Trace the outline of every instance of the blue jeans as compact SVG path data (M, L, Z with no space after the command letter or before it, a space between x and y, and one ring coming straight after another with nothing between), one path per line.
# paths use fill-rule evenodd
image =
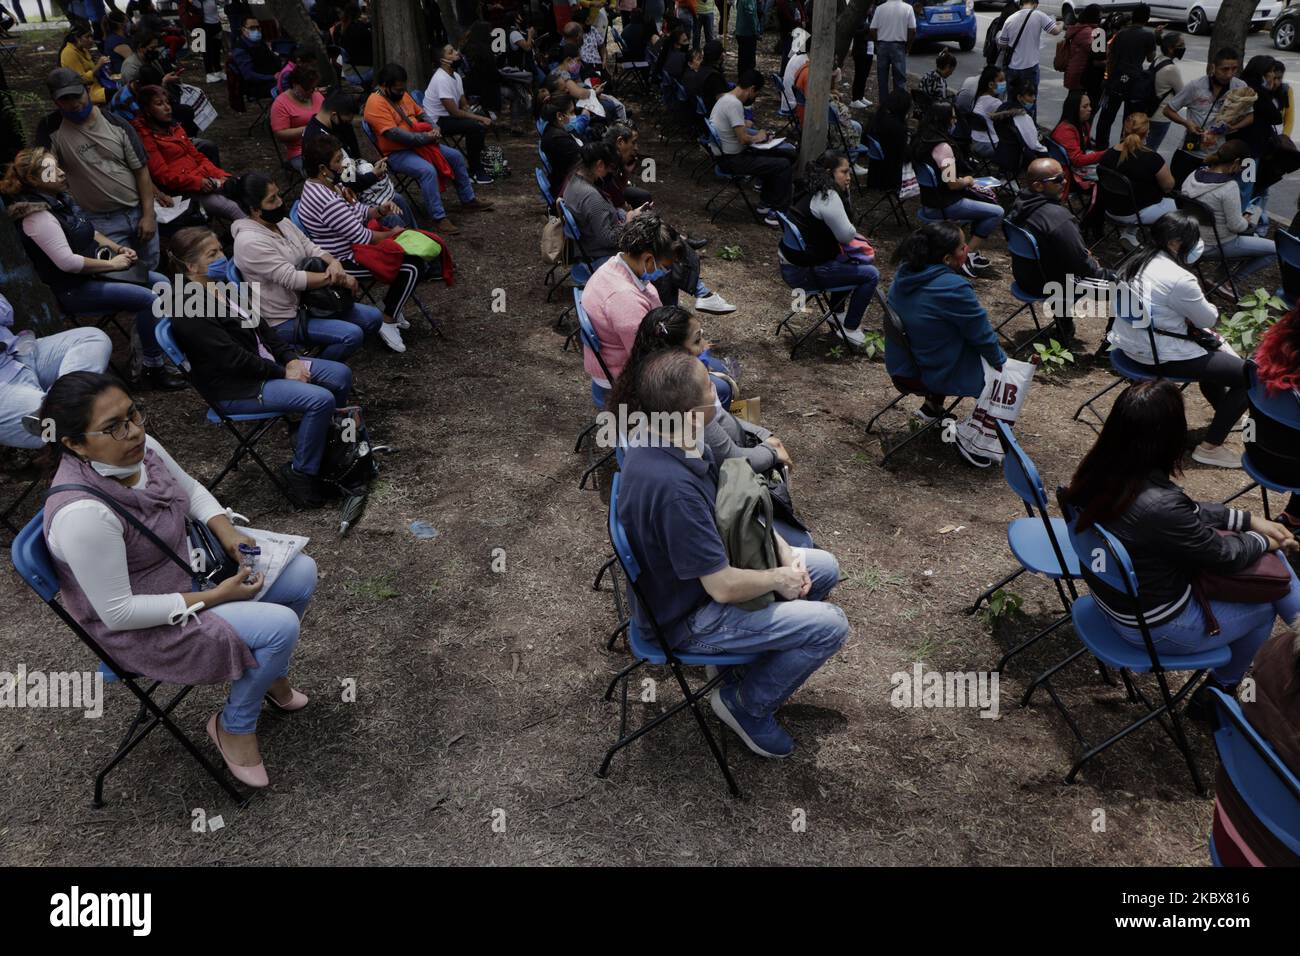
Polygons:
M1143 225L1152 224L1168 212L1176 211L1177 207L1175 200L1169 196L1159 202L1139 210L1137 215L1123 215L1107 213L1107 216L1117 222L1127 224L1135 224L1140 220Z
M262 598L255 601L230 602L211 609L213 613L227 620L252 652L257 664L232 683L221 721L222 728L230 734L246 734L255 732L265 696L271 685L287 675L289 659L298 640L300 621L314 593L317 582L317 564L308 554L300 553L284 569Z
M446 213L442 200L437 171L430 163L413 151L403 150L388 154L389 167L418 181L424 201L426 213L435 220L446 219ZM448 162L453 172L455 187L461 202L471 202L475 196L466 160L462 153L450 146L440 146L439 150Z
M1163 141L1169 130L1172 123L1168 121L1159 122L1150 120L1147 141L1147 147L1152 150L1158 152Z
M812 291L840 286L856 286L852 293L839 293L831 298L831 307L836 310L842 307L847 295L848 303L844 325L845 329L854 330L859 328L879 281L879 272L873 265L842 259L837 259L812 267L803 267L783 262L780 267L783 279L792 288Z
M883 104L890 89L890 80L892 76L894 88L905 90L907 86L906 68L907 64L906 42L897 41L877 41L875 45L876 63L878 77L879 95Z
M837 560L827 552L813 549L803 552L813 587L805 600L776 600L761 610L747 611L733 605L710 602L686 618L685 629L689 632L675 645L678 652L703 654L758 653L760 659L744 668L738 683L738 700L742 709L757 719L774 713L814 672L841 647L849 632L848 619L839 607L824 600L840 578Z
M311 361L311 383L273 379L264 382L257 398L219 401L220 409L228 414L253 414L263 412L278 412L302 415L296 438L293 468L301 474L318 475L334 409L345 405L352 385L352 373L349 367L339 362L314 357Z
M61 309L71 315L88 315L127 312L134 312L135 326L142 348L144 366L158 367L164 365L164 356L156 341L154 330L159 317L154 311L158 299L150 287L130 283L99 279L92 279L53 290ZM167 284L169 279L159 273L149 272L150 285Z
M361 348L366 333L376 334L382 324L382 314L377 307L356 303L342 319L310 319L305 340L297 338L297 319L292 319L275 326L274 331L284 341L299 345L322 345L321 358L340 363Z
M107 368L112 351L111 339L101 330L96 328L80 328L36 338L34 349L18 367L16 377L0 386L0 445L36 450L44 446L40 437L29 434L22 426L22 416L37 414L49 388L60 376L77 371L103 372Z
M96 230L116 242L129 247L136 251L140 264L150 270L158 268L160 252L159 237L157 230L147 243L141 243L136 234L140 220L140 209L131 209L105 213L96 213L85 211L86 217L94 226Z
M692 30L692 48L701 48L701 32L703 32L705 41L710 41L716 38L716 13L710 14L697 14L694 18L694 22Z
M1235 275L1239 280L1253 274L1276 262L1276 247L1273 240L1248 234L1234 236L1223 242L1222 247L1224 257L1230 260L1241 259L1245 260ZM1207 243L1205 247L1204 258L1208 260L1219 260L1219 248Z
M1035 65L1034 67L1021 69L1006 69L1004 73L1009 91L1017 79L1027 79L1031 81L1035 91L1037 91L1040 80L1040 65Z
M1260 646L1270 638L1276 616L1294 629L1300 613L1300 583L1288 561L1282 560L1291 576L1291 589L1286 596L1271 604L1252 604L1211 600L1211 607L1220 627L1220 634L1210 636L1200 604L1194 598L1176 618L1151 628L1152 641L1158 653L1185 654L1205 651L1228 645L1232 655L1227 665L1214 671L1215 680L1224 685L1234 685L1242 679ZM1133 644L1144 646L1140 629L1110 622L1121 637Z
M983 238L988 237L998 228L1005 214L1003 209L999 204L986 202L967 197L963 197L943 210L943 217L949 221L970 223L974 235Z

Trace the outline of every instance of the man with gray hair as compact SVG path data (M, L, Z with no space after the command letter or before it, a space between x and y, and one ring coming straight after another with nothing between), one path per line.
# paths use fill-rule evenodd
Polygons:
M840 575L834 556L816 548L793 548L775 531L778 567L762 570L733 567L714 519L720 467L701 435L716 416L717 396L705 366L683 349L668 349L652 355L641 368L636 387L642 412L651 423L645 432L631 437L621 470L618 513L641 571L637 584L668 644L683 654L758 654L756 662L744 668L728 668L711 697L713 710L755 754L771 758L789 757L795 742L774 717L776 710L844 643L850 629L843 610L825 600ZM636 626L649 636L652 624L646 608L633 601ZM740 606L771 594L776 598L755 611Z

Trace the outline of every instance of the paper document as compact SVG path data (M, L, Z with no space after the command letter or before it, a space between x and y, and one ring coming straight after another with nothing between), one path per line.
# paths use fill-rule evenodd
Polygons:
M750 144L753 148L761 150L771 149L784 143L786 139L783 137L778 137L762 143Z
M261 550L261 554L256 557L256 570L264 575L264 584L254 600L260 600L290 562L301 552L310 541L308 537L253 528L239 528L238 530L252 538Z
M169 223L179 218L190 208L190 198L175 197L173 204L169 207L159 204L155 199L155 209L156 221L160 224Z

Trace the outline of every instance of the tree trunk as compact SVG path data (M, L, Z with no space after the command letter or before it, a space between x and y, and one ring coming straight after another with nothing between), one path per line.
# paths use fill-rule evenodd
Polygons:
M264 0L267 6L283 31L289 34L301 46L312 51L316 57L316 64L320 74L322 86L333 87L337 81L334 64L328 54L321 40L320 31L310 17L303 0Z
M376 48L376 68L389 63L401 64L408 72L408 88L423 90L431 76L432 51L423 9L419 0L387 0L370 5ZM445 22L451 3L447 0L438 0Z
M1230 47L1236 50L1242 58L1242 66L1245 65L1245 49L1250 21L1258 0L1224 0L1214 24L1207 55L1207 66L1212 66L1215 53L1224 47Z
M454 0L436 0L443 24L449 43L454 43L458 41L464 29L460 23Z
M851 0L845 5L841 5L836 22L835 37L835 60L837 64L841 64L848 53L854 33L866 14L866 11L872 0Z
M826 148L828 129L828 114L831 86L831 77L836 58L826 52L832 50L836 34L836 10L829 0L820 0L814 4L811 28L811 50L819 55L815 58L809 57L809 77L805 100L805 112L797 173L801 171L806 163L818 157Z
M13 307L15 315L15 330L28 327L41 335L61 331L60 312L49 287L35 273L17 230L8 215L0 214L0 257L0 289Z

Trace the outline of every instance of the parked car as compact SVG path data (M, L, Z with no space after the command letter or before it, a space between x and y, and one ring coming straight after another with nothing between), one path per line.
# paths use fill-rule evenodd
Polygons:
M1190 34L1208 35L1222 5L1222 0L1148 0L1152 21L1164 21L1184 25ZM1047 13L1060 16L1066 23L1072 23L1089 0L1046 0L1040 6ZM1251 30L1265 29L1283 9L1283 0L1259 0L1251 17ZM1130 10L1139 5L1133 0L1093 0L1106 12L1117 10Z
M1273 44L1279 50L1287 51L1296 50L1300 44L1300 6L1292 6L1284 8L1274 21L1271 28L1270 33Z
M962 51L970 51L975 47L977 35L977 25L974 0L948 0L950 1L928 4L914 3L917 24L916 39L919 42L948 41L956 42Z

